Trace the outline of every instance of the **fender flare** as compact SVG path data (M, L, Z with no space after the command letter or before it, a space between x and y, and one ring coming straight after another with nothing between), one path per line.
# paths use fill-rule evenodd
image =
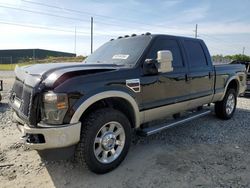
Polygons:
M79 122L80 119L82 115L88 108L89 107L96 102L103 99L108 98L116 97L124 99L131 104L132 107L134 112L135 122L135 127L139 127L140 125L140 114L139 110L138 105L134 98L128 94L124 92L120 91L110 90L112 91L107 91L96 94L90 97L83 102L77 109L71 119L70 123L73 124Z
M221 98L220 99L220 100L224 100L223 99L225 95L229 85L231 81L236 80L237 84L237 92L236 90L238 96L239 90L239 84L240 84L239 80L237 76L233 76L229 79L228 80L226 84L225 89Z

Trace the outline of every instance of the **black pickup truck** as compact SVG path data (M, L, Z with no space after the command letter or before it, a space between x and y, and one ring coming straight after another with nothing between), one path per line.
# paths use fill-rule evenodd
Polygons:
M105 173L117 167L125 158L130 146L132 130L143 136L151 135L165 129L195 119L211 112L205 105L215 103L215 114L222 119L230 119L233 115L236 108L237 96L246 90L246 73L245 66L239 65L225 65L213 66L208 49L202 40L190 38L165 35L153 35L147 33L142 35L134 35L122 37L108 42L101 46L82 63L66 63L40 64L15 68L16 79L10 95L10 104L14 111L14 117L20 130L23 134L24 142L31 148L38 150L39 152L54 151L61 157L72 152L81 165L85 165L95 173ZM165 118L170 121L162 123L148 123Z

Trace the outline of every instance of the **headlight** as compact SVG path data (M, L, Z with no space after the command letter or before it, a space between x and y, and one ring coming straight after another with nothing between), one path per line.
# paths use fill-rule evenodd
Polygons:
M58 93L48 92L43 95L42 117L42 122L46 123L47 124L61 124L63 123L63 119L68 109L68 99L67 94L62 93Z

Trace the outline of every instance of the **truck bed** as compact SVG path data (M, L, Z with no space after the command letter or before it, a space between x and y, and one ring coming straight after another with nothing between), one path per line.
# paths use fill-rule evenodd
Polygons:
M244 91L246 87L246 80L244 81L242 80L246 78L245 77L246 68L244 65L238 64L222 64L218 65L214 65L215 73L215 84L214 88L215 90L215 94L219 95L219 93L223 93L225 90L226 83L228 83L228 80L233 78L238 77L242 82L238 82L241 83L245 83L245 85L241 85L244 87L240 87L238 86L239 89L238 94L242 94Z

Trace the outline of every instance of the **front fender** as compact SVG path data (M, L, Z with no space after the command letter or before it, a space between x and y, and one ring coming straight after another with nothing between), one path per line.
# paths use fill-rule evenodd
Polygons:
M111 91L106 91L98 93L86 99L77 109L71 119L70 123L78 123L82 115L91 105L100 100L107 98L116 97L124 99L128 102L130 103L133 108L135 120L135 127L139 127L140 125L141 119L138 105L134 98L125 92L121 91L113 90L109 90Z

